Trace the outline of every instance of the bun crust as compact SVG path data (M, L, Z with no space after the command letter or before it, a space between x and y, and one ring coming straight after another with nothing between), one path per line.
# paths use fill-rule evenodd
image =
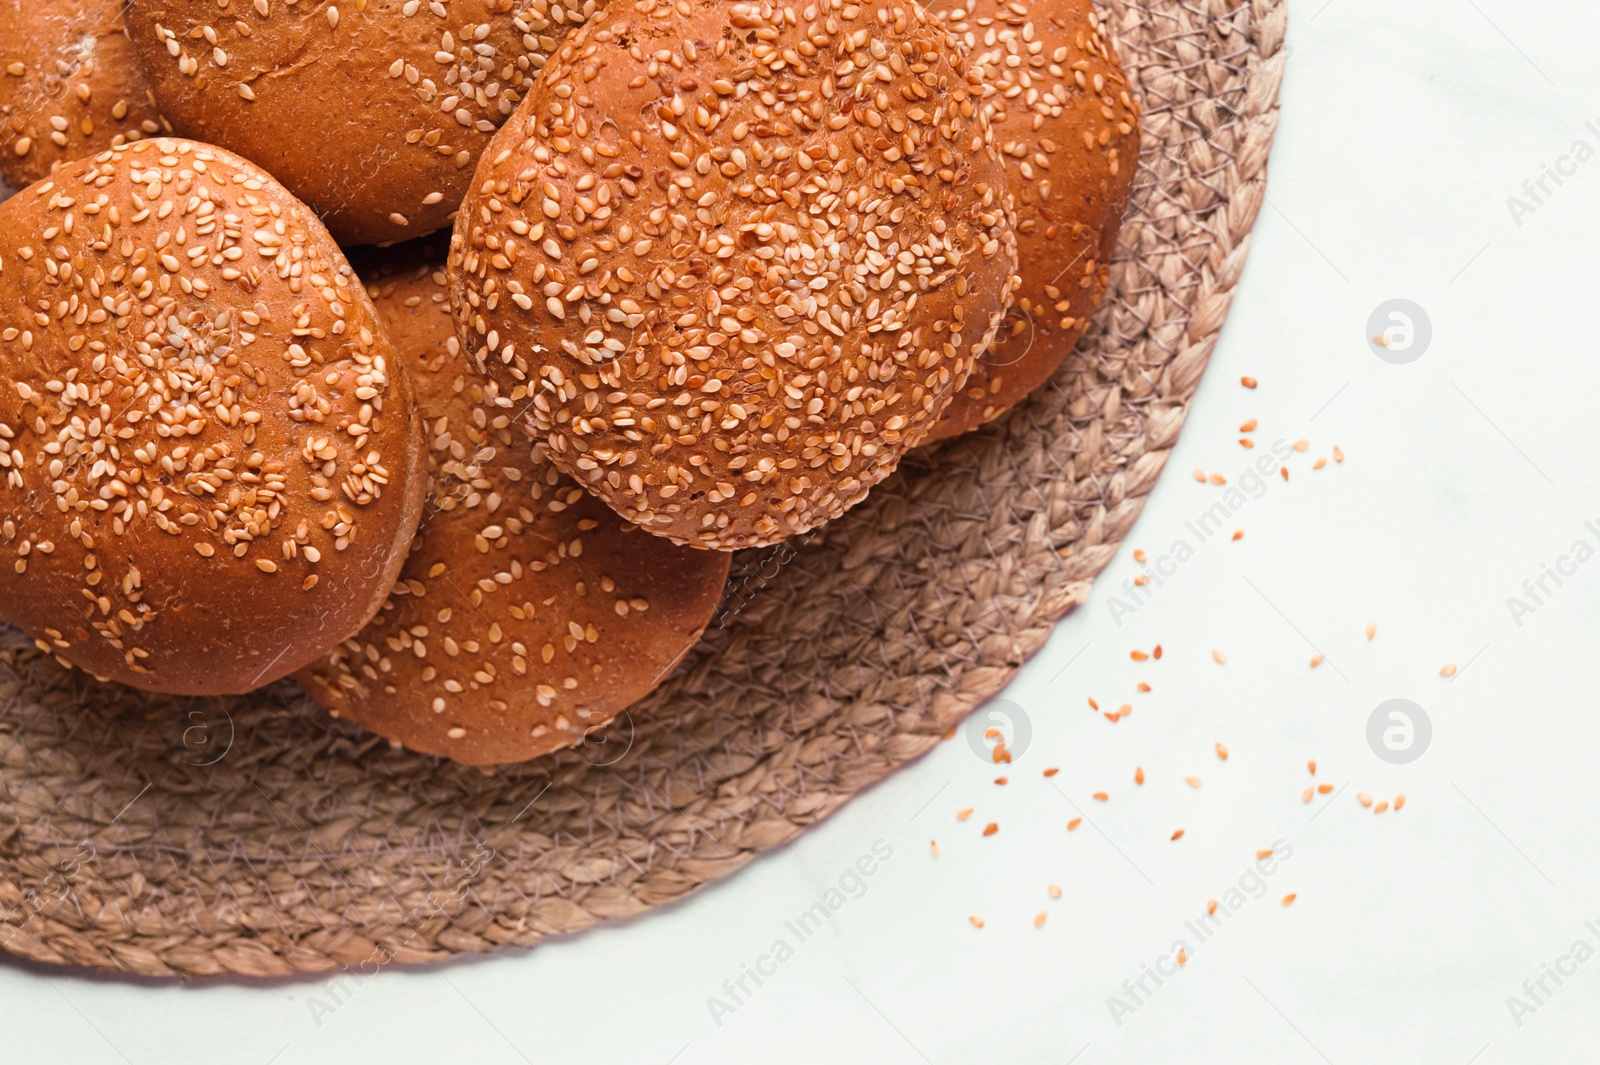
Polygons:
M679 547L630 527L543 459L543 448L512 427L509 414L483 406L485 382L461 353L447 303L442 260L405 263L409 250L368 283L379 312L414 379L428 432L432 486L427 515L389 601L365 629L298 676L304 688L330 711L417 751L480 766L524 761L572 745L652 690L697 641L720 601L731 557Z
M0 176L17 189L49 175L58 166L113 146L171 130L158 115L151 89L124 29L122 0L0 0Z
M619 0L567 41L485 155L457 222L449 272L463 341L499 390L494 399L548 446L550 459L629 520L679 543L721 551L770 544L839 516L894 470L901 456L932 428L991 338L1008 299L1017 258L1003 176L978 99L981 91L946 32L912 0L830 0L799 9L768 4Z
M1109 284L1109 265L1137 166L1139 149L1138 113L1108 34L1089 0L930 0L929 11L940 16L968 54L972 68L985 84L984 102L1015 199L1021 284L996 340L928 440L957 436L996 418L1050 378L1084 333Z
M66 662L136 687L181 694L237 694L289 674L361 627L384 600L418 520L424 484L421 442L408 380L397 368L365 292L316 216L254 165L209 145L157 137L67 165L0 206L0 459L0 613Z
M139 0L128 13L129 27L162 105L181 133L222 145L267 167L294 193L315 208L343 245L403 241L449 225L482 151L562 39L600 6L600 0L473 0L370 0L335 4L258 0L219 5L211 0Z

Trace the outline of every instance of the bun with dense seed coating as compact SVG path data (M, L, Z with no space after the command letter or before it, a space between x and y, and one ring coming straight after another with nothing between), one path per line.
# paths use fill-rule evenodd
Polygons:
M369 288L401 359L412 372L427 433L432 484L427 515L391 597L368 627L298 675L305 689L332 712L413 749L476 765L520 762L575 744L654 688L697 640L717 607L729 569L730 556L678 547L628 525L543 459L543 447L512 427L509 413L483 405L485 382L461 353L447 303L442 262L398 248L386 268L368 272Z
M49 175L56 167L113 146L172 130L158 115L149 83L125 31L122 0L0 0L0 177L18 189Z
M957 436L996 418L1050 378L1084 333L1109 284L1109 265L1139 159L1138 113L1105 26L1098 20L1091 0L931 0L928 10L941 17L969 55L971 66L985 84L984 103L1015 199L1021 284L998 336L927 441Z
M130 30L165 111L181 133L222 145L264 165L319 214L342 245L405 241L448 225L464 193L479 155L566 34L596 11L602 0L356 0L335 4L265 0L141 0L128 12Z
M976 83L947 33L912 0L821 0L808 6L619 0L567 41L485 154L456 226L449 273L463 341L497 387L496 401L549 447L550 459L628 519L676 542L721 550L770 544L828 521L859 502L933 426L991 338L1009 297L1016 260L1002 167L991 146Z
M344 258L311 211L253 165L218 148L156 137L71 163L0 205L0 510L0 614L71 665L142 688L181 694L238 694L288 674L363 626L388 593L420 514L424 482L421 441L408 380L396 367L369 300Z

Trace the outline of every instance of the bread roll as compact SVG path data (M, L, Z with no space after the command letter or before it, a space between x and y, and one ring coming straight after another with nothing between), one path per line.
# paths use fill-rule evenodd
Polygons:
M939 15L961 43L985 88L984 102L1016 204L1021 286L998 336L930 437L930 442L964 433L999 416L1049 378L1081 338L1109 283L1109 267L1139 156L1138 114L1111 41L1089 0L931 0L928 10Z
M779 7L759 3L691 4L616 2L566 42L484 156L456 226L450 275L463 341L499 389L495 400L549 447L549 459L630 520L679 543L721 550L770 544L828 521L861 500L934 425L992 336L1009 297L1016 255L1003 178L978 97L982 93L945 31L912 0L880 0Z
M419 517L424 485L421 441L408 380L397 368L364 290L316 216L255 166L214 146L154 137L72 163L0 205L0 460L0 614L68 663L139 688L182 694L237 694L291 673L361 627L388 595Z
M395 250L385 268L368 273L370 290L401 358L412 371L428 434L432 485L428 513L391 597L367 628L298 676L306 690L332 712L416 750L479 766L523 761L575 743L654 688L698 639L721 597L730 556L677 547L629 526L543 459L541 446L512 428L510 414L483 406L484 381L462 355L448 307L442 264L409 247Z
M0 177L18 189L48 175L55 167L116 145L171 130L158 115L150 87L124 29L122 0L0 0Z
M592 14L601 0L353 0L332 3L304 0L140 0L129 12L129 26L164 109L181 133L217 143L260 163L315 209L342 245L403 241L449 225L480 154L566 33Z

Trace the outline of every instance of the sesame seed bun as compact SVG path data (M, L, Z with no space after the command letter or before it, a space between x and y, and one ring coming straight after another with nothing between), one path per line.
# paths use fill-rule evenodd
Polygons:
M343 0L337 3L245 0L219 5L212 0L139 0L128 13L130 32L156 88L156 96L180 132L225 146L269 168L291 191L314 207L342 245L404 241L450 225L480 154L567 32L590 16L602 0L392 0Z
M941 17L969 55L971 67L985 83L984 103L1015 200L1021 284L996 340L930 436L929 442L959 435L996 418L1050 378L1081 337L1109 282L1109 267L1138 159L1138 112L1108 35L1089 0L930 0L929 10Z
M0 175L17 189L49 175L58 166L113 146L171 130L160 118L148 83L124 29L122 0L0 0Z
M1016 260L1002 167L991 146L974 81L948 35L911 0L834 1L797 10L753 3L695 4L629 0L615 3L567 41L485 155L455 228L450 275L463 340L498 387L497 401L549 447L550 459L628 519L679 543L721 550L770 544L828 521L861 500L934 425L992 336L1009 297Z
M0 614L71 665L141 688L183 694L238 694L292 672L360 628L384 601L418 521L425 482L420 431L408 378L399 371L367 296L339 250L311 211L255 166L216 147L155 137L79 160L0 204L0 507Z
M427 430L432 487L427 514L392 596L368 627L298 677L306 690L331 711L417 751L478 765L517 763L576 743L653 689L697 641L721 598L730 556L678 547L628 525L543 459L543 448L512 427L508 413L483 406L485 382L461 353L446 297L442 260L415 259L409 247L367 281L376 306L414 379Z

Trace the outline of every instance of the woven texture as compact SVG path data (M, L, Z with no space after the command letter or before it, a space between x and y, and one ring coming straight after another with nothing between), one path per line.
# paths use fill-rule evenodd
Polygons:
M1263 194L1282 69L1284 0L1107 0L1103 5L1143 112L1142 161L1109 295L1094 328L1050 385L1002 421L973 436L915 454L856 510L803 540L739 557L723 608L704 641L662 689L587 748L490 774L406 753L322 713L289 682L231 701L146 696L65 671L13 631L0 636L0 948L30 959L152 975L281 975L521 946L676 899L782 843L939 741L940 734L1002 688L1077 603L1128 532L1165 463L1230 305Z

